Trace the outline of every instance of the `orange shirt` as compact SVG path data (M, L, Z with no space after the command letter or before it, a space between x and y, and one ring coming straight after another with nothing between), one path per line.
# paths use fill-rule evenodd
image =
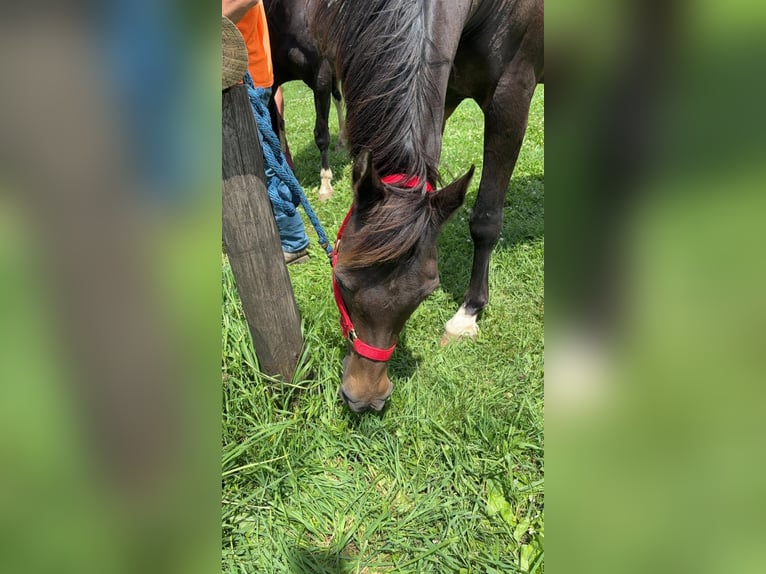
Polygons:
M272 87L274 80L270 49L270 42L265 12L263 2L259 3L249 10L236 25L245 40L248 52L248 69L256 87L267 88Z

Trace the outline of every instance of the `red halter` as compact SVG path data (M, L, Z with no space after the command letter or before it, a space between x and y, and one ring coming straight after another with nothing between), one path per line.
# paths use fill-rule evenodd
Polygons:
M340 323L343 336L351 341L355 352L365 358L375 361L384 362L390 359L396 347L396 342L390 347L385 349L369 345L360 340L355 331L354 326L342 297L341 291L334 272L338 257L338 251L342 235L353 211L353 204L345 217L338 231L335 245L332 256L332 283L335 301L340 314ZM415 176L409 178L402 173L381 177L381 182L385 184L397 184L409 188L417 187L421 181ZM426 183L426 189L429 193L434 191L433 185Z

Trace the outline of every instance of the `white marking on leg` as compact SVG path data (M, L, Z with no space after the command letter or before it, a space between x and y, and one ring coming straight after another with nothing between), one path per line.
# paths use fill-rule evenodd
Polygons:
M441 342L443 345L453 340L466 336L475 340L479 330L476 321L476 315L471 315L467 313L464 305L462 305L456 313L445 325L445 332Z
M333 175L331 169L320 169L320 176L321 184L319 194L319 200L323 201L329 199L333 195L334 191L331 183Z

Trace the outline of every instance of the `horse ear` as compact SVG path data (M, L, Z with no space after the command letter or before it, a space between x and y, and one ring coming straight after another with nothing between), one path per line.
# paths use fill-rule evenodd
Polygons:
M362 210L377 203L382 200L385 194L385 187L381 184L372 162L372 152L368 149L364 147L354 160L353 169L353 186L357 208Z
M432 205L435 211L434 219L437 225L442 225L462 204L465 198L466 193L475 170L475 166L471 165L470 169L461 177L454 181L450 184L434 193L432 199Z

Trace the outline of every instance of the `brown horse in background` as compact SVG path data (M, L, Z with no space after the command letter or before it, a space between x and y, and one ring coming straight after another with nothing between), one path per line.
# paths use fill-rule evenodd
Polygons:
M343 146L343 118L340 94L331 64L321 53L310 31L309 20L314 0L263 0L268 24L274 77L274 89L289 81L301 80L313 91L316 117L315 121L314 136L315 142L320 152L321 162L319 200L327 199L333 194L332 181L332 173L329 162L330 135L328 122L331 95L338 115L339 133L338 148ZM271 105L272 121L285 147L283 120L276 112L276 107Z
M543 0L317 0L312 27L324 52L333 58L346 102L346 137L354 163L353 176L354 200L337 247L334 278L343 327L354 346L345 361L340 395L352 410L382 409L393 388L387 374L387 360L396 345L398 334L413 311L438 284L437 247L439 228L462 203L474 169L440 190L438 168L444 123L463 98L474 98L484 113L483 173L469 225L474 248L471 278L462 306L446 326L445 339L477 334L476 317L489 301L488 284L489 258L501 232L503 202L525 133L530 103L537 84L544 80Z

